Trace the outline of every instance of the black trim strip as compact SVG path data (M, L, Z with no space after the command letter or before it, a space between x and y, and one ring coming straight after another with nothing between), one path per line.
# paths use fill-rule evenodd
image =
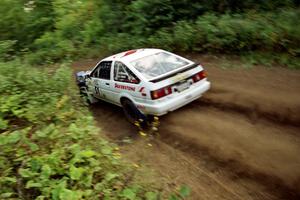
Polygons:
M194 68L199 65L199 63L195 63L190 66L188 66L188 67L181 70L177 72L167 75L157 79L151 80L150 82L156 83L171 77L176 75L180 73L182 73L191 69Z

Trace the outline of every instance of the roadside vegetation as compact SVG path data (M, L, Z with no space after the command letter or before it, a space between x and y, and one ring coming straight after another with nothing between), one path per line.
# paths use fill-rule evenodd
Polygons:
M162 0L34 0L0 0L0 7L0 177L0 199L150 199L158 199L160 195L159 189L143 183L136 183L131 176L134 169L121 161L117 146L103 139L94 125L93 117L80 101L73 83L69 62L74 59L104 55L135 48L155 47L184 53L188 52L236 55L244 57L253 64L261 63L278 64L292 68L300 68L300 13L298 0L264 1L257 0L235 1L198 1L184 0L180 1ZM190 192L188 187L183 187L171 195L169 199L181 199L187 197Z
M114 0L53 0L17 1L3 0L0 4L0 10L2 14L0 21L0 40L11 46L10 54L24 55L32 63L44 64L45 61L56 62L61 60L82 57L104 55L135 48L154 47L180 52L217 53L239 55L244 57L253 64L262 63L277 64L294 68L299 68L300 42L300 13L298 0L269 0L265 1L257 0L235 1L236 0L198 1L185 0L181 1L159 0L128 0L124 1Z
M53 65L39 69L17 59L9 62L0 62L0 195L0 199L44 199L65 200L88 199L142 199L153 200L168 196L173 200L185 198L190 192L188 187L184 186L172 194L163 193L155 184L150 184L145 181L137 181L140 175L136 175L136 168L130 164L123 161L117 145L110 143L101 137L100 131L94 124L93 118L88 110L80 100L77 90L72 82L71 71L66 64Z
M142 197L155 200L158 195L155 191L151 192L151 187L135 184L131 176L133 169L121 162L118 147L102 139L97 128L95 128L92 116L80 102L75 89L71 83L71 71L64 66L57 66L55 70L44 69L42 70L34 68L18 60L0 64L0 150L0 199L63 199L138 199Z

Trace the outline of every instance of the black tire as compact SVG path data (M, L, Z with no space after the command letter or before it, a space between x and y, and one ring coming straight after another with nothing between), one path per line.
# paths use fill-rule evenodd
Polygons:
M154 120L155 116L153 115L147 115L147 121L148 123L152 123Z
M79 90L80 95L83 96L87 96L86 93L86 91L84 87L80 87Z
M85 101L87 105L92 105L92 102L91 102L87 93L87 87L86 86L84 87L80 87L79 89L81 98Z
M140 112L136 106L135 106L133 102L128 99L124 99L121 101L124 113L127 119L130 123L134 123L138 121L142 121L142 123L145 123L146 121L146 116Z

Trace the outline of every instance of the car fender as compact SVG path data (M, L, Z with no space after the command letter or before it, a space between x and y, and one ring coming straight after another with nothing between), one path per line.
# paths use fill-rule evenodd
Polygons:
M134 99L130 94L123 92L122 91L119 95L119 102L121 106L121 100L122 98L126 98L130 100L131 101L136 105L136 101Z

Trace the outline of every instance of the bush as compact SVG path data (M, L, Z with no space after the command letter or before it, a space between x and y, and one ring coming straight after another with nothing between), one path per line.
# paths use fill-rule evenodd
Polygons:
M42 70L31 67L19 61L14 61L7 63L0 63L0 184L0 199L55 199L59 200L94 199L131 199L150 196L157 198L157 192L148 192L140 185L135 185L127 175L131 173L130 168L120 162L120 155L117 148L101 138L93 123L93 119L87 110L79 102L74 88L70 85L71 77L71 71L62 65L55 70Z
M279 52L296 52L299 44L300 38L298 34L299 29L296 28L299 23L296 19L300 16L300 11L286 11L279 14L268 13L260 14L253 13L230 15L227 14L219 16L211 14L205 15L199 18L193 26L197 30L195 48L203 50L222 52L236 52L254 50L265 50Z
M13 48L16 43L16 41L12 40L6 40L4 41L0 41L0 61L3 61L12 59L14 56L13 57L14 52L14 48Z
M75 53L75 48L73 43L69 40L62 37L59 32L54 32L56 33L47 33L40 38L36 40L35 41L33 45L34 49L35 49L33 52L28 55L28 59L31 63L38 64L52 63L56 62L70 59Z
M173 29L162 29L156 32L156 35L150 37L150 44L155 43L154 41L159 44L161 40L164 45L171 46L175 49L181 51L192 50L201 51L224 52L236 52L254 50L264 50L281 52L286 51L290 52L296 55L299 50L298 48L300 40L298 26L295 24L300 24L297 20L300 16L300 12L296 11L286 11L279 14L268 13L263 15L255 13L228 15L230 14L219 15L211 14L207 14L200 17L194 22L181 21L176 23Z
M263 64L264 59L267 62L266 65L277 64L291 67L292 68L299 68L298 64L300 48L300 34L299 23L300 11L296 10L286 10L279 13L255 13L250 12L246 14L225 14L221 15L211 14L207 14L200 17L194 22L182 21L177 22L173 28L163 28L158 31L147 39L147 45L175 51L188 51L221 53L248 54L252 63L258 63Z
M299 57L295 57L291 58L291 55L287 54L273 54L269 52L247 52L242 54L242 58L248 63L250 63L254 65L261 64L259 65L269 66L269 67L278 65L281 66L286 66L292 69L300 69L300 59Z

